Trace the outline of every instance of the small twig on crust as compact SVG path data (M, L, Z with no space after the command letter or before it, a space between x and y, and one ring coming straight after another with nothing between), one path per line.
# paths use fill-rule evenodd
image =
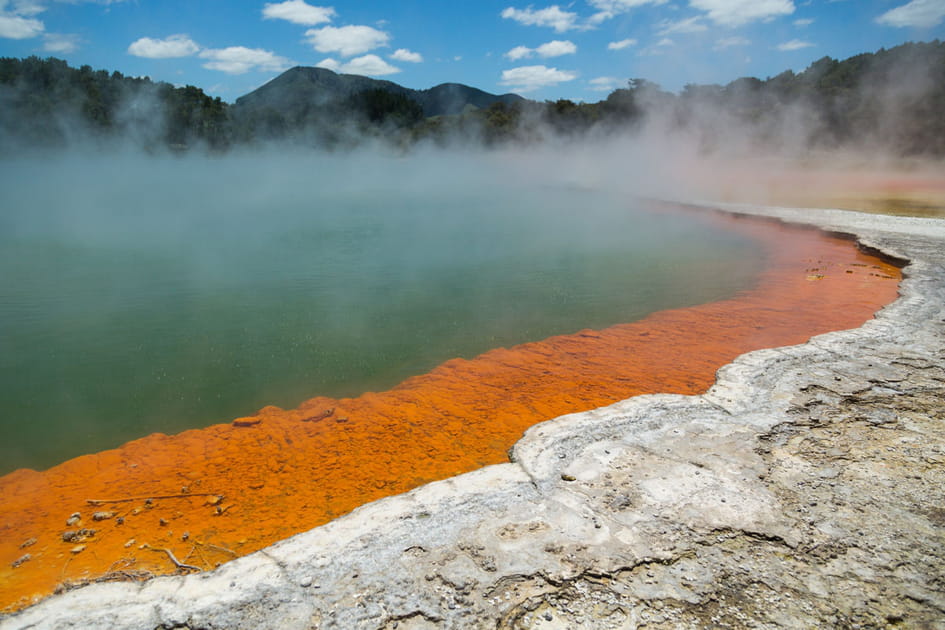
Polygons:
M197 571L203 571L203 569L196 566L183 563L179 561L170 549L166 548L157 548L151 547L150 550L157 552L164 552L178 569L187 569Z
M90 505L99 505L109 503L118 503L149 500L168 499L209 496L223 496L218 493L181 493L183 494L161 495L157 495L100 500L98 499L87 499L86 502Z

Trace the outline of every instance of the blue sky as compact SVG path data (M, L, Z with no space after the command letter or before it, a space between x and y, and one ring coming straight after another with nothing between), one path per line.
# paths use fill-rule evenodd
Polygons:
M510 0L368 0L335 2L222 0L0 0L0 56L57 56L76 66L84 64L181 85L191 84L231 102L295 65L319 65L340 71L385 78L419 90L452 80L497 93L514 91L531 98L598 101L630 78L648 78L675 92L688 83L726 83L742 76L770 77L786 69L801 70L824 55L841 58L906 42L945 38L945 0L577 0L558 4Z

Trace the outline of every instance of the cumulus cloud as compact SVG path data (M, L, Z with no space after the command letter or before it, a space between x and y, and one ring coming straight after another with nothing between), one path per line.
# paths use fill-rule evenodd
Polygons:
M363 56L354 58L344 63L339 62L332 58L327 58L317 64L317 67L328 69L340 73L370 76L380 76L392 74L400 72L400 69L389 64L377 55L372 54L368 54Z
M391 53L390 58L398 61L414 63L419 63L423 62L423 58L421 54L402 48L396 50L392 55Z
M720 25L732 27L742 26L754 21L765 21L791 14L795 11L795 6L792 0L690 0L690 5L694 8L705 11L711 20Z
M40 20L14 15L0 15L0 37L12 39L26 39L38 36L44 31L44 25Z
M276 55L270 51L259 49L252 49L241 46L234 46L221 49L206 49L199 53L200 58L207 59L207 63L202 64L204 68L221 71L230 74L242 74L252 70L278 72L286 69L294 63L283 57Z
M58 54L66 54L74 52L78 49L79 39L78 35L68 34L49 33L44 35L44 39L43 50L47 52Z
M389 34L368 26L355 25L340 27L334 27L328 26L317 29L309 29L305 34L309 42L318 52L327 53L337 53L343 56L348 57L365 53L376 48L388 45L390 38Z
M533 53L533 49L521 45L515 47L504 54L509 59L514 61L531 56Z
M557 32L563 32L577 28L578 17L576 13L562 10L557 4L544 9L534 10L530 7L524 9L506 8L501 13L501 17L505 19L511 19L524 25L550 27Z
M126 52L135 56L154 59L175 58L190 56L198 52L201 48L185 34L175 34L163 39L156 39L145 37L138 39L129 46Z
M798 27L805 27L810 25L814 23L814 19L807 18L798 19L794 20L793 24Z
M707 26L701 22L701 16L697 16L679 20L674 22L667 20L662 21L658 26L657 34L662 35L667 35L677 33L690 33L703 32L707 30Z
M930 28L942 22L945 17L945 3L941 0L913 0L908 3L890 10L876 18L876 22L882 25L897 27Z
M52 1L65 2L75 4L83 2L90 2L100 4L110 4L125 1L118 0L0 0L0 38L17 39L26 39L36 37L44 33L45 29L44 23L34 17L46 11L48 3ZM73 41L73 48L70 49L67 40L57 39L57 35L51 34L45 37L44 50L51 52L72 52L77 44L77 40Z
M322 68L336 72L341 72L340 67L341 69L342 64L334 58L326 58L316 64L315 63L315 67Z
M636 39L629 38L618 41L611 42L607 45L609 50L621 50L637 44L638 43Z
M802 49L814 46L814 44L810 42L797 39L795 39L778 45L777 49L781 51L793 51Z
M560 70L541 65L523 66L503 71L500 84L509 87L514 91L521 92L530 92L544 87L553 86L563 82L574 80L579 76L575 72Z
M606 76L594 78L588 81L591 90L596 91L612 91L624 85L625 81L616 77L609 77Z
M332 21L333 17L337 15L334 8L308 5L304 0L287 0L279 3L266 3L262 12L264 19L282 19L297 24L311 26Z
M523 46L518 46L512 49L504 55L512 61L537 55L544 58L548 58L577 53L577 47L573 42L565 40L552 40L533 49Z
M566 40L554 40L538 46L535 50L540 57L548 58L577 53L577 47L573 42Z

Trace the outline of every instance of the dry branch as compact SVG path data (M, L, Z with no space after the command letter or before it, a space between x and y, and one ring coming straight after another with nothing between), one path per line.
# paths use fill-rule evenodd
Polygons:
M103 500L97 499L87 499L86 503L90 505L98 505L110 503L117 503L152 500L169 499L208 496L223 496L218 493L182 493L180 494L143 496L135 497L130 497L115 499L107 499Z

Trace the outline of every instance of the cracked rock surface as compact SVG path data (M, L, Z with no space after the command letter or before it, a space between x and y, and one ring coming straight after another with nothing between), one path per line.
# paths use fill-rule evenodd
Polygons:
M207 573L132 583L98 584L59 595L0 621L0 628L132 628L136 629L299 628L476 628L553 629L874 627L945 628L945 221L810 210L729 208L854 234L867 247L909 261L899 299L859 329L818 336L805 345L752 352L719 371L717 384L703 396L648 395L537 425L513 448L513 463L494 466L364 506L349 515Z

